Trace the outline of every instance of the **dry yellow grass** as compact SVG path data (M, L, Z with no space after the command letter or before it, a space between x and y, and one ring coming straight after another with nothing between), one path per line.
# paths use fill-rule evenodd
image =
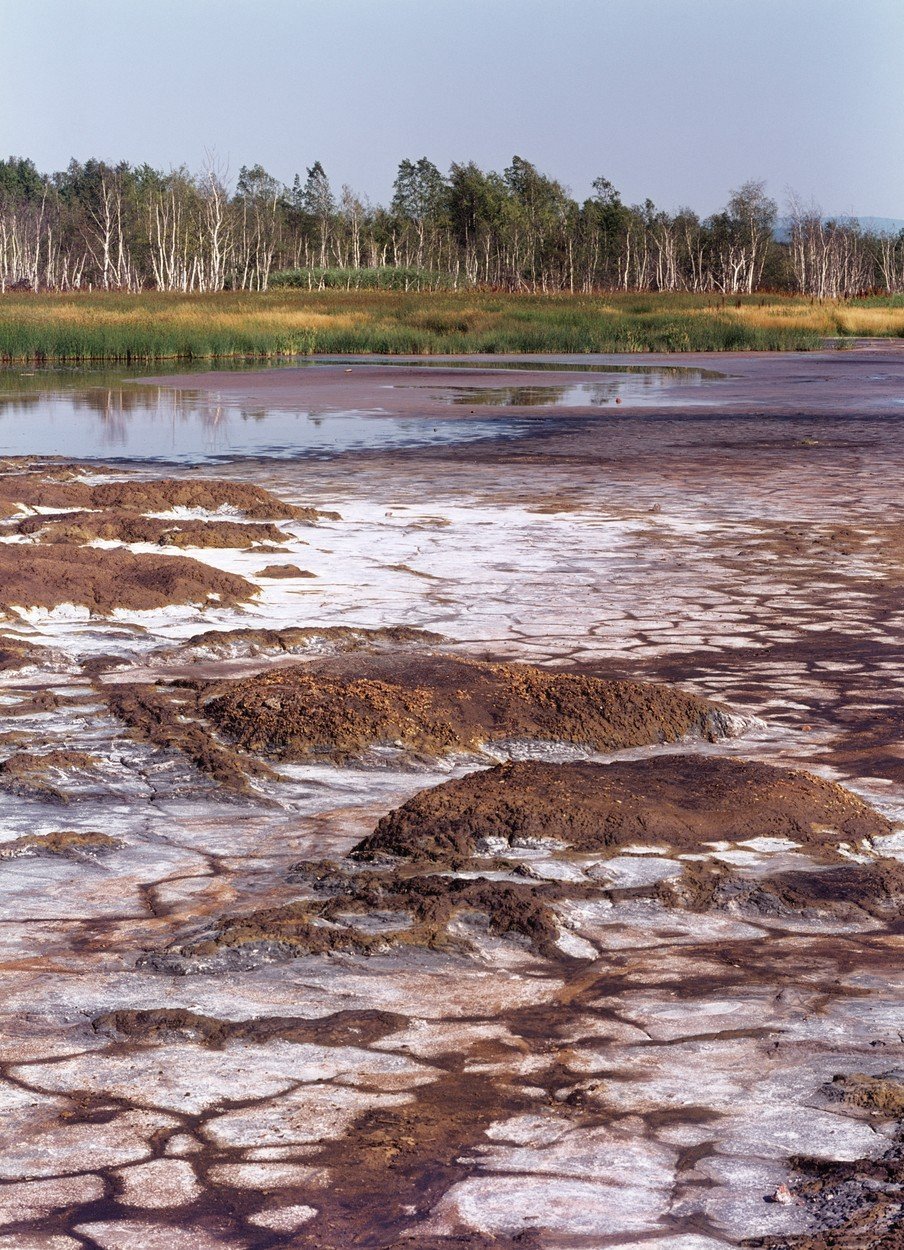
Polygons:
M904 305L893 300L819 303L795 297L767 296L731 297L686 294L514 295L485 292L310 291L285 289L264 294L232 293L205 295L81 293L73 295L0 295L0 360L143 360L313 353L615 352L813 349L834 336L904 336Z

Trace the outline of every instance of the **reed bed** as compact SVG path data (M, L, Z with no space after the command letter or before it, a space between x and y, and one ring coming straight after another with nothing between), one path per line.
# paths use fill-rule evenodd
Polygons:
M813 350L832 337L904 335L904 304L893 299L830 303L780 296L732 298L692 295L519 295L479 292L307 291L284 289L263 294L226 292L209 295L90 293L42 295L0 294L0 361L23 363L139 362L184 359L354 353L434 355L448 353L541 353Z

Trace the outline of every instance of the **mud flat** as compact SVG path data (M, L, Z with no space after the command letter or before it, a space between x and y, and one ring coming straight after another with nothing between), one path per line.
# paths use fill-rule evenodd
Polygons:
M519 409L519 433L318 457L238 459L200 468L10 459L0 464L0 803L0 1250L276 1249L714 1250L748 1244L778 1250L896 1250L904 1220L904 974L904 782L901 572L904 352L866 345L826 355L667 360L696 373L663 375L638 405L579 404L607 374L607 359L536 361L534 371L341 364L156 382L291 410L469 418L501 426Z

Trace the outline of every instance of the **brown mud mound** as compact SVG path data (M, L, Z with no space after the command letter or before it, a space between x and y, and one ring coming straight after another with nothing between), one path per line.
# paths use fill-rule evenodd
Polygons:
M34 508L42 507L69 510L108 509L147 513L165 512L177 507L214 511L230 507L251 520L292 520L313 523L320 519L338 519L338 514L287 503L262 487L248 482L204 478L144 480L135 478L97 483L83 481L62 466L48 467L39 471L0 473L0 510L10 516L21 507Z
M0 672L14 671L34 665L41 665L46 659L47 654L44 649L30 645L10 636L0 636Z
M205 604L212 601L228 606L249 600L258 590L249 582L234 573L223 572L188 557L136 554L124 550L87 548L59 543L46 547L29 544L0 544L0 609L39 607L49 609L70 603L87 607L92 613L107 614L115 609L148 610L175 604Z
M0 846L0 860L25 857L51 857L80 858L86 855L93 856L122 847L124 843L119 839L97 831L57 831L47 834L25 835Z
M259 570L257 576L262 578L271 579L313 578L317 575L308 570L304 570L293 564L271 564Z
M680 878L662 884L657 891L663 902L697 911L720 909L771 919L795 918L828 919L841 924L861 924L876 920L895 925L904 918L904 864L895 859L880 859L863 864L847 862L813 869L782 871L755 878L736 873L723 865L695 863L685 865Z
M481 749L485 744L521 740L566 742L590 750L606 751L679 740L694 733L712 739L729 731L728 713L707 701L667 686L560 673L522 664L492 664L460 659L441 653L384 652L331 658L254 675L233 683L206 703L205 713L223 736L246 750L286 760L300 760L320 756L342 762L376 747L393 747L428 756Z
M125 544L150 543L166 547L243 549L253 544L280 542L286 537L273 523L257 522L186 520L176 521L144 516L138 513L112 510L100 512L79 511L52 515L34 515L27 517L16 526L16 532L25 536L36 536L42 543L86 545L96 540L121 542Z
M630 845L665 846L684 851L698 850L705 842L738 842L762 836L789 838L817 851L890 832L890 823L843 787L809 774L756 763L688 754L609 764L522 762L508 763L424 790L382 819L373 834L351 852L359 860L386 853L415 860L465 862L486 839L501 840L511 846L541 838L560 841L579 851L606 851Z

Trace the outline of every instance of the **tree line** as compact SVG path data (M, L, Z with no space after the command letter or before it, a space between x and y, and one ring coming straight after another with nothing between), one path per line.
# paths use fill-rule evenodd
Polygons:
M373 205L345 185L337 194L319 160L287 187L260 166L242 167L233 186L212 162L199 172L73 160L65 171L45 175L27 158L0 159L0 290L147 290L190 292L267 289L274 285L429 288L481 286L511 291L693 291L735 295L763 290L793 291L822 299L904 291L904 234L867 233L855 220L827 220L819 210L793 201L781 241L775 237L779 210L761 182L749 181L733 192L722 210L704 219L687 207L670 214L649 201L628 206L609 179L596 178L592 195L582 202L524 158L516 156L503 172L483 171L475 163L454 163L445 175L428 158L400 162L389 205Z

